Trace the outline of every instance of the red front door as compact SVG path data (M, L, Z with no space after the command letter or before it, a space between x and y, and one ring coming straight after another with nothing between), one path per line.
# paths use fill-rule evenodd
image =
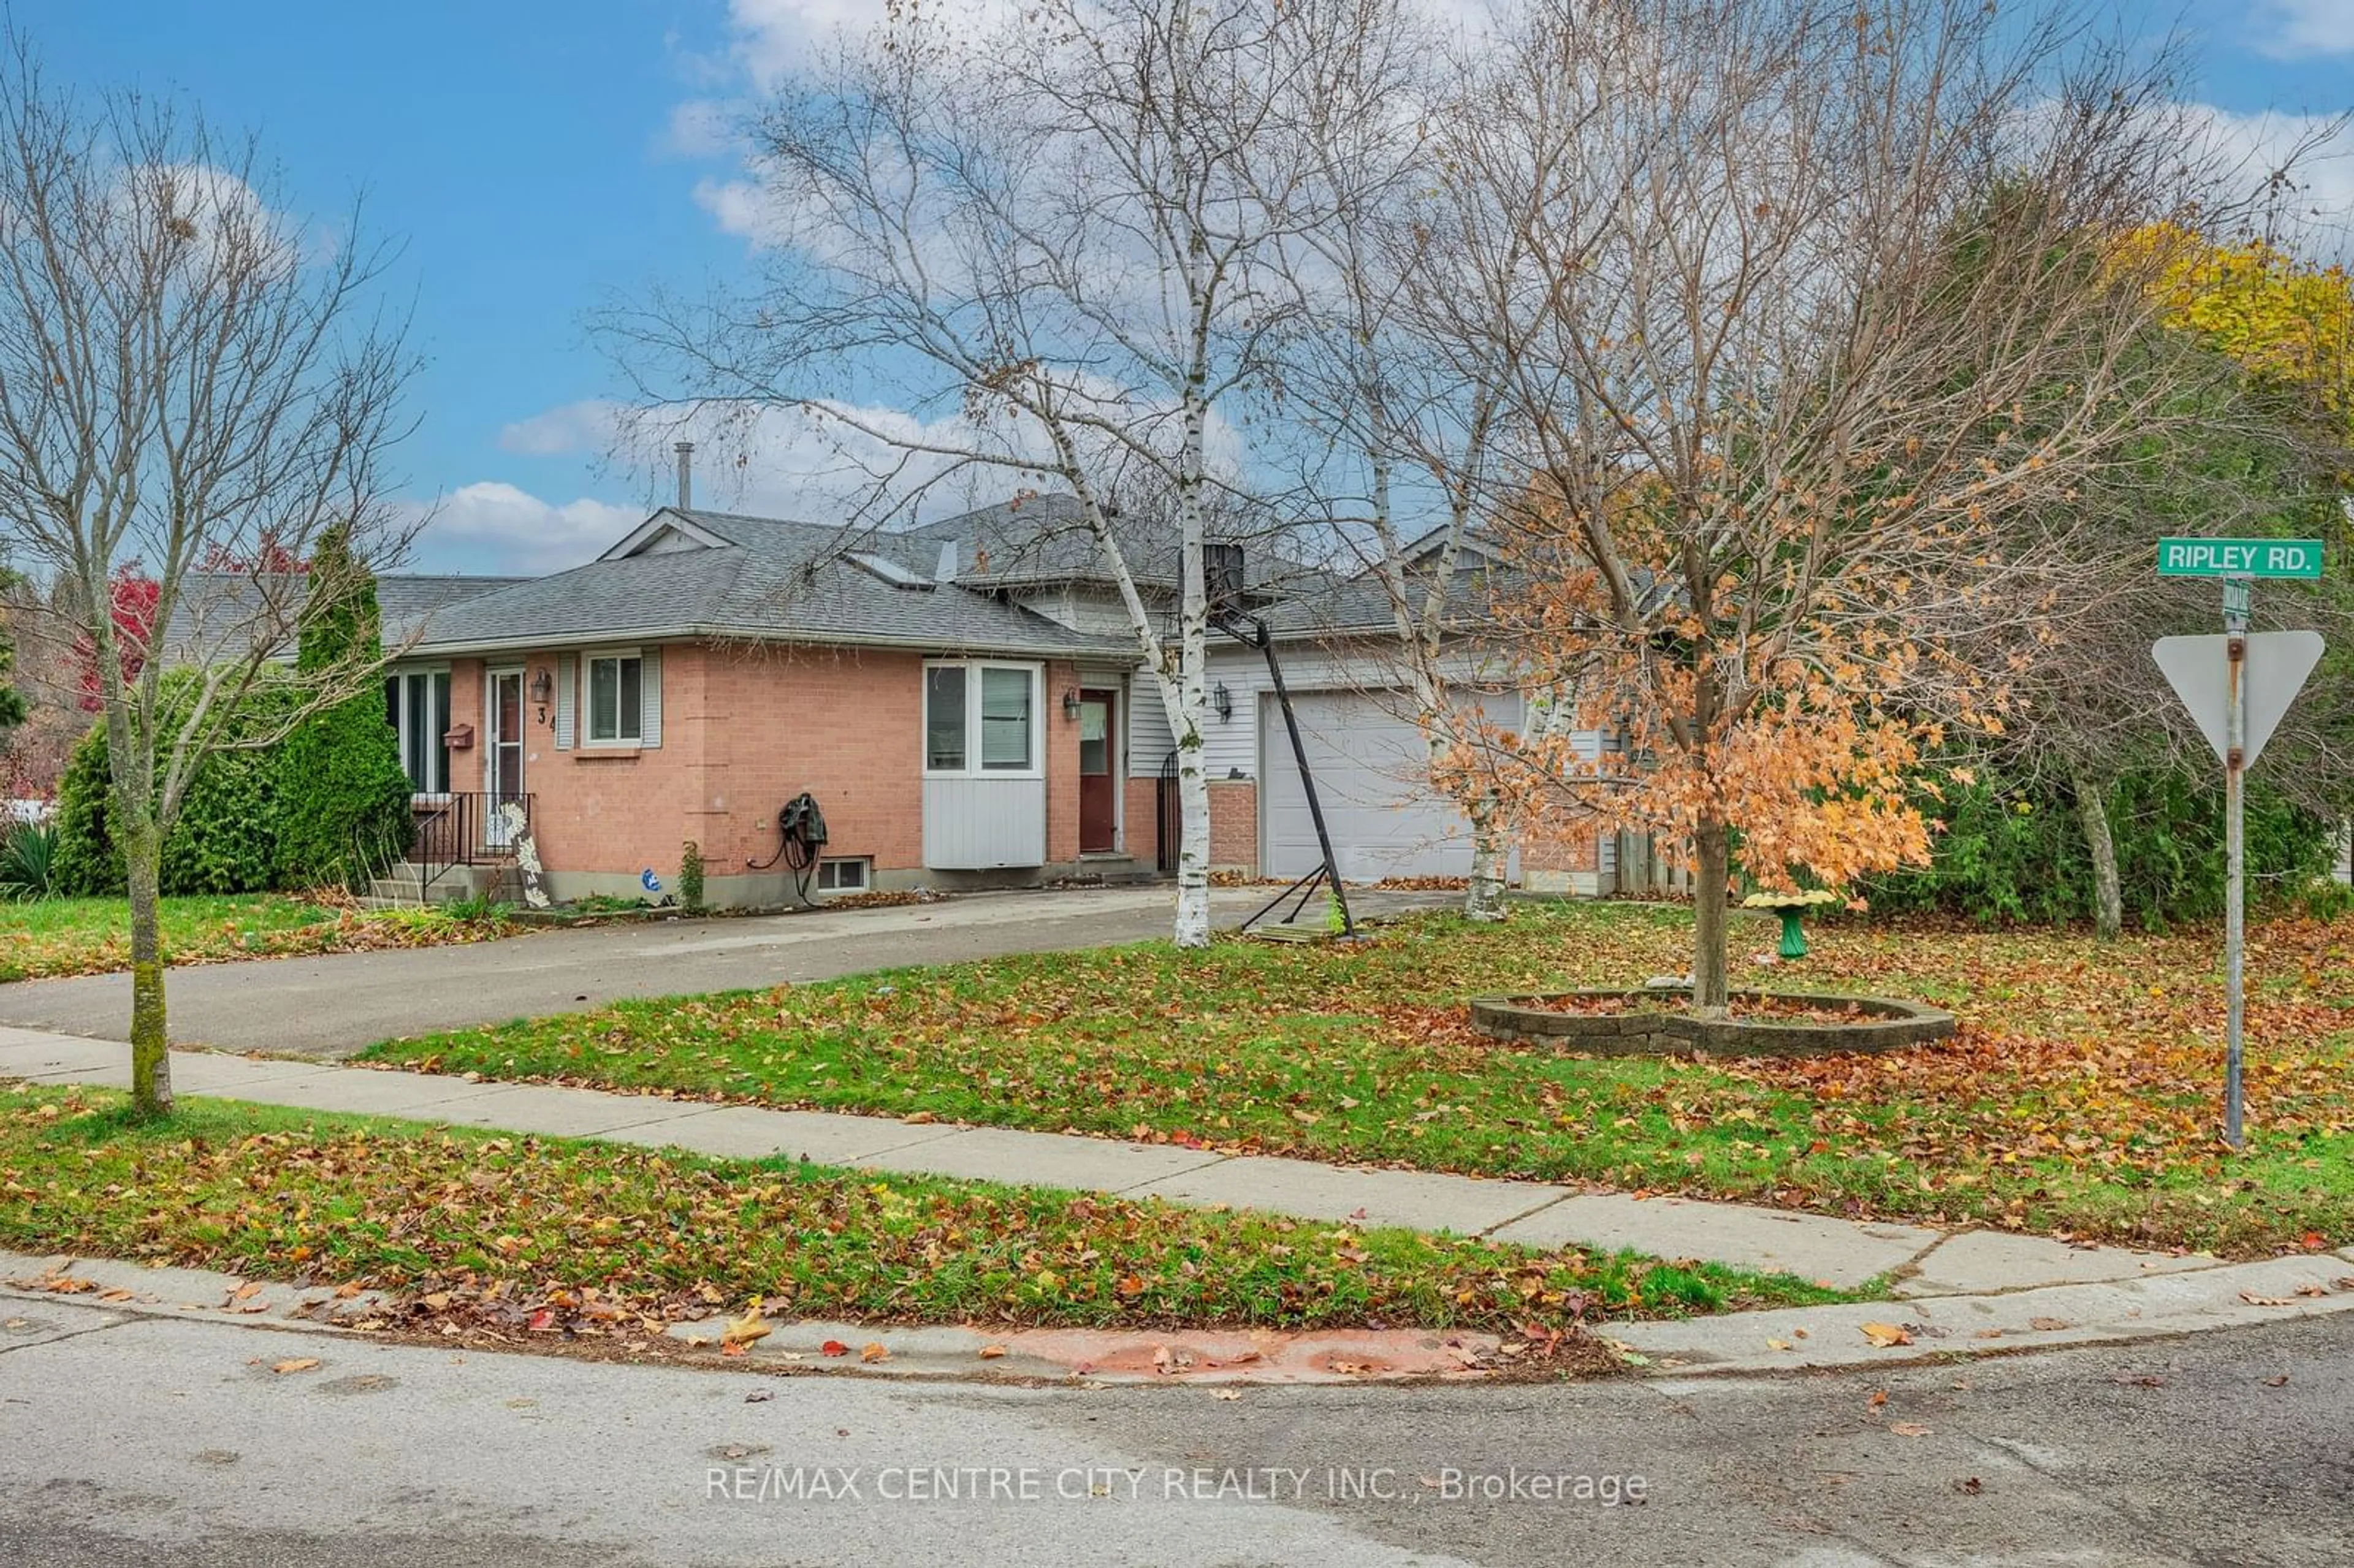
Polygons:
M1117 846L1117 759L1115 754L1115 692L1082 690L1079 712L1079 846L1082 853L1109 853Z

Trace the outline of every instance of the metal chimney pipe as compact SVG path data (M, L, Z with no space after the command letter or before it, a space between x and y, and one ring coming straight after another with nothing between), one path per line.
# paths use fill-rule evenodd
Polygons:
M677 489L677 509L684 511L692 509L692 463L695 443L690 440L678 440L673 449L676 458Z

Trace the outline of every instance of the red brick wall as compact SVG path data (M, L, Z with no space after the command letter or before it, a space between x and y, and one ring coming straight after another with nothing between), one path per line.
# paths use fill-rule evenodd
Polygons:
M1124 783L1123 816L1125 851L1142 869L1150 870L1157 864L1159 851L1158 778L1129 778Z
M710 878L747 874L747 863L775 853L777 810L803 789L814 794L827 820L830 854L871 857L878 872L922 870L922 655L912 652L747 648L671 643L662 649L663 745L652 749L555 748L553 726L529 711L525 786L534 796L535 830L549 873L630 875L650 865L667 885L675 879L683 840L697 841ZM1066 863L1077 858L1078 725L1062 713L1062 693L1077 685L1073 664L1050 662L1044 685L1048 858ZM476 726L476 748L452 758L453 782L461 789L484 788L483 662L452 662L452 722ZM555 678L557 654L551 651L499 659L498 665L522 664L528 679L543 667Z
M1068 662L1050 662L1045 665L1044 683L1046 726L1047 821L1046 852L1050 862L1067 863L1076 862L1079 854L1078 797L1079 793L1078 725L1076 718L1064 714L1064 695L1078 690L1077 666Z
M1215 779L1208 782L1211 821L1211 865L1213 870L1239 870L1255 875L1257 870L1257 786L1255 781Z

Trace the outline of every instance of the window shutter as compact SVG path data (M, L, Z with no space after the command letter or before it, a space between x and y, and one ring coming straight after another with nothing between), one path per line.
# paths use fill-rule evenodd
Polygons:
M645 748L659 748L662 743L662 658L659 647L646 647L641 654L641 747Z
M570 656L561 656L557 660L555 731L555 746L557 750L569 750L574 745L574 717L577 696L574 659Z

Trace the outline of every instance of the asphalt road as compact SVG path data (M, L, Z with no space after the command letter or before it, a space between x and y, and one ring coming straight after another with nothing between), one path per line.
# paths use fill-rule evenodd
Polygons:
M1800 1568L2325 1564L2354 1552L2354 1318L2341 1316L2145 1346L1872 1373L1538 1386L1253 1388L1229 1402L1197 1388L1028 1389L649 1368L398 1347L209 1321L143 1319L110 1327L92 1305L0 1302L0 1563L48 1565L403 1565L872 1564L1611 1564ZM1515 1471L1616 1490L1621 1500L1462 1496ZM997 1499L909 1498L910 1490L995 1486ZM313 1371L272 1372L288 1357L319 1357Z
M387 1038L587 1009L615 1000L769 986L884 969L1144 940L1168 933L1174 895L1167 886L976 895L932 905L711 920L670 920L546 931L477 945L207 965L171 970L166 980L170 1033L174 1044L339 1057ZM0 984L0 1022L111 1040L128 1038L129 977L119 974ZM1236 924L1267 898L1263 889L1213 890L1214 919ZM1371 911L1444 902L1448 895L1355 895Z

